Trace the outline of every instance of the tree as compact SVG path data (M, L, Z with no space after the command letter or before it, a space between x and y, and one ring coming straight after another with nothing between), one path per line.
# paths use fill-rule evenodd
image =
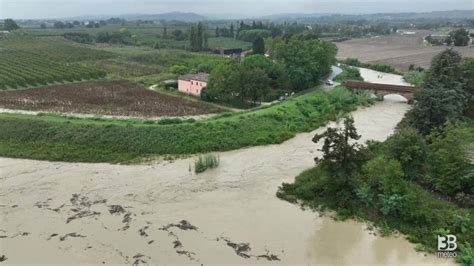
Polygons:
M193 25L190 29L190 35L189 33L190 39L190 44L191 50L196 51L197 47L197 38L196 29Z
M204 47L204 28L203 24L200 22L195 26L191 26L190 33L190 42L191 50L194 51L202 51Z
M58 22L54 22L53 26L55 27L53 28L59 28L61 29L66 27L66 24L60 21L56 21ZM87 26L89 27L89 26L93 24L91 23L90 22Z
M268 94L269 90L270 83L270 79L264 70L260 68L254 69L242 69L241 77L242 85L241 96L242 104L246 95L251 98L253 105L255 105L259 99L260 101Z
M470 162L469 157L469 145L474 142L474 129L466 124L457 122L448 122L442 129L433 131L428 137L430 143L429 148L429 154L428 158L430 175L432 179L433 186L436 190L453 197L458 193L463 192L469 194L474 187L474 178L473 167Z
M338 171L342 171L348 178L360 165L360 157L358 151L361 149L361 145L357 143L351 143L351 140L359 140L361 136L357 134L357 131L354 125L354 119L351 117L347 117L344 121L344 125L343 129L329 128L324 133L315 135L312 142L317 143L324 138L323 148L319 150L323 152L323 157L321 158L316 157L314 161L323 163L331 168L329 170Z
M20 28L16 22L12 19L5 19L4 24L4 30L8 31L12 31Z
M234 30L234 26L235 25L231 24L230 29L230 37L233 38L235 37Z
M439 54L433 59L430 70L427 72L423 88L417 90L414 94L415 103L413 108L408 115L408 120L411 125L419 130L425 136L434 128L442 126L447 120L460 117L463 113L467 105L467 95L464 89L463 79L460 64L462 59L458 52L448 49Z
M268 49L270 56L276 63L284 65L288 74L291 85L296 90L301 90L309 88L319 83L321 79L331 72L331 67L335 62L335 58L337 51L336 45L318 39L310 38L306 39L302 36L293 36L286 39L278 37L269 42Z
M216 27L215 32L215 37L220 37L220 31L219 27Z
M469 100L470 101L472 101L474 94L474 58L470 57L468 57L463 59L463 61L461 65L461 69L464 80L464 89L467 94L468 94Z
M201 51L203 50L204 36L204 30L203 25L200 21L197 26L196 39L197 37L196 44L196 49L197 51Z
M391 158L395 159L400 163L404 173L407 178L418 181L423 174L424 167L427 155L427 145L423 137L419 134L417 130L409 127L403 127L396 132L391 138L386 141L386 154Z
M185 34L182 30L177 29L172 32L172 34L173 38L178 41L181 41L186 39L186 35Z
M42 29L46 29L47 27L48 26L44 23L41 23L40 26Z
M259 37L253 43L253 54L265 54L265 42L263 38Z
M453 42L455 46L467 46L469 43L470 38L469 37L469 31L463 28L461 28L450 32L449 35L449 39L450 37L452 44Z
M230 61L228 62L222 63L217 66L211 71L206 91L208 98L220 101L229 102L235 97L234 95L241 93L241 80L240 67L237 61Z
M208 36L207 32L205 32L203 37L203 41L202 48L204 49L208 49Z
M163 38L166 39L168 38L167 28L166 25L163 29Z
M181 65L174 65L170 68L170 72L174 74L181 75L183 75L189 73L189 71L188 67Z

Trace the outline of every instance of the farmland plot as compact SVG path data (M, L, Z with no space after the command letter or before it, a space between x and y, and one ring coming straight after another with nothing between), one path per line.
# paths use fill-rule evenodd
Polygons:
M447 48L443 46L424 46L423 42L423 38L432 32L429 31L418 31L414 35L401 35L399 34L387 36L379 36L371 38L357 39L336 43L338 50L337 58L342 59L350 57L357 58L366 63L381 64L386 64L391 65L403 71L408 70L409 66L412 64L426 68L430 65L432 58L445 49ZM470 57L474 56L474 47L454 47L462 56Z
M0 90L24 88L28 87L59 83L87 80L96 79L105 77L106 72L92 68L74 64L68 64L58 63L38 55L27 52L5 49L0 51Z
M143 117L172 116L181 116L198 115L219 112L220 110L210 108L206 105L195 102L189 102L176 97L162 94L149 90L144 87L125 81L102 81L98 82L87 82L76 84L59 85L19 91L10 91L0 92L0 108L8 109L38 111L61 113L94 114L105 115Z
M98 60L110 58L116 56L112 53L90 48L85 45L74 45L60 37L37 37L12 33L6 36L0 37L0 48L9 49L26 52L40 56L42 56L54 61L57 61L66 63L70 63L88 60Z

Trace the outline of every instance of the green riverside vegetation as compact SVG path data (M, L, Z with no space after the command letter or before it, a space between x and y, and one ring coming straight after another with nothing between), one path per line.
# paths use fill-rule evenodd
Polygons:
M190 154L229 150L249 146L281 143L298 133L318 128L341 114L354 110L356 106L367 101L343 88L338 88L329 92L317 91L293 98L281 104L245 112L233 113L225 113L209 120L166 125L123 123L100 121L92 119L70 119L62 117L0 114L0 156L46 160L85 162L127 162L146 157L171 154Z
M220 162L219 157L213 154L209 154L207 155L197 157L199 158L195 161L194 166L195 172L196 174L204 172L208 169L218 168Z
M298 202L318 210L334 209L339 217L361 219L369 221L376 225L383 235L387 235L394 231L404 233L410 242L418 244L417 249L430 252L437 251L437 235L455 234L458 246L456 261L463 265L474 265L474 166L473 161L474 139L474 122L468 111L472 103L472 79L469 75L473 70L470 60L462 60L459 54L451 50L446 50L434 58L430 69L426 73L421 87L414 95L415 103L399 126L394 135L384 142L368 142L365 147L355 142L361 137L357 134L352 118L347 118L342 129L329 128L325 133L316 135L312 141L318 142L324 138L321 158L316 158L317 166L300 174L293 184L282 184L276 196L291 202Z

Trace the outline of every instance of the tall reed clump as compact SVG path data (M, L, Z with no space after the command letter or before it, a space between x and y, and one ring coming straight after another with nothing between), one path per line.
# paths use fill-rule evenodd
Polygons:
M210 169L217 168L219 165L220 161L219 157L213 154L207 154L209 155L199 156L198 158L195 162L194 166L195 172L196 174L201 173L205 171L210 168Z

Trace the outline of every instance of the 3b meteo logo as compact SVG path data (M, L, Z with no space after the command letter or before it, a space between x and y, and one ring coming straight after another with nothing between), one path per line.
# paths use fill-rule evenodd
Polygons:
M438 257L441 258L452 258L457 256L456 250L457 248L457 242L456 244L457 239L455 235L450 235L442 236L438 235L437 237L438 243Z

